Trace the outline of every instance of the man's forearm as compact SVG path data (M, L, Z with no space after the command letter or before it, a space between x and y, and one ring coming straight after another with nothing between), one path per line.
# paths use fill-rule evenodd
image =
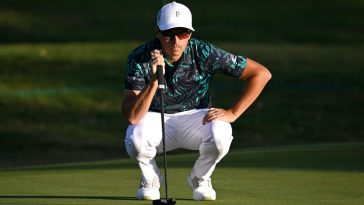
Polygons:
M247 83L241 95L238 100L229 110L233 113L235 118L233 121L235 121L242 113L246 111L246 110L256 99L260 94L267 83L270 79L272 75L268 72L264 72L254 76L253 76L247 80Z
M130 99L125 99L123 103L122 108L124 114L127 118L127 119L130 124L134 124L138 122L148 111L156 91L159 85L155 82L151 82L136 96Z

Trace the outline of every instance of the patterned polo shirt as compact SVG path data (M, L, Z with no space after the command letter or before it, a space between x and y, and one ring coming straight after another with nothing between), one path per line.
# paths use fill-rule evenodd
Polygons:
M166 86L164 98L165 113L173 113L196 109L209 108L212 106L209 92L209 84L215 73L220 72L236 78L240 77L246 65L246 57L235 55L218 48L211 44L197 39L191 38L186 48L178 65L173 65L165 59L165 74ZM161 49L160 41L156 39L140 46L133 50L129 56L127 61L126 70L125 89L130 90L143 90L150 81L151 75L151 71L149 63L151 56L150 54L153 49ZM161 108L160 98L157 92L152 101L149 111L160 112Z

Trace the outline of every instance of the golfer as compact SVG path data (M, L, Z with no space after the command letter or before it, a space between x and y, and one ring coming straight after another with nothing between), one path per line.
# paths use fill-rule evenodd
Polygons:
M155 31L155 39L145 43L134 49L130 54L127 61L125 77L125 88L123 96L122 111L129 123L126 133L125 143L127 152L137 163L141 171L141 182L136 195L137 199L152 200L160 199L160 186L162 178L158 167L154 158L158 152L162 154L161 104L158 92L158 82L156 72L158 64L163 67L166 84L164 101L165 107L165 127L166 149L168 151L180 148L199 151L199 155L187 178L188 183L192 190L192 199L197 200L216 200L216 193L212 186L211 177L217 164L228 152L233 138L231 123L237 120L255 100L271 77L271 73L262 65L246 57L235 55L218 48L212 44L193 38L192 14L188 8L180 3L173 2L163 6L157 14L157 25ZM231 107L223 108L212 106L209 91L209 84L216 72L230 76L234 79L245 80L246 84L241 93L237 93L237 101L231 103ZM219 97L224 97L222 92Z

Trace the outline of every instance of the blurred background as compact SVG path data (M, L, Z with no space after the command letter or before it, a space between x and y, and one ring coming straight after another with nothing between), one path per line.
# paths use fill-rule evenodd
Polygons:
M141 43L153 39L156 14L165 1L140 0L136 1L96 0L46 0L0 0L0 167L9 167L84 161L127 158L123 142L127 124L120 111L122 93L124 85L124 69L128 53ZM271 70L273 77L257 101L233 125L234 140L232 148L302 144L335 143L355 143L364 141L363 121L364 9L364 0L285 0L277 1L263 0L249 1L241 0L207 1L180 0L193 12L194 37L207 41L234 53L246 56L263 64ZM226 108L232 104L245 84L233 81L219 73L212 83L213 106Z

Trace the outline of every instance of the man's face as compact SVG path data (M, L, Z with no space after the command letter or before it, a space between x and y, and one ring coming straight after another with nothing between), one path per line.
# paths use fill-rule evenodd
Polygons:
M185 28L174 28L164 31L160 31L158 30L157 34L157 38L160 40L163 52L171 63L178 61L181 57L187 45L189 40L191 37L191 31Z

